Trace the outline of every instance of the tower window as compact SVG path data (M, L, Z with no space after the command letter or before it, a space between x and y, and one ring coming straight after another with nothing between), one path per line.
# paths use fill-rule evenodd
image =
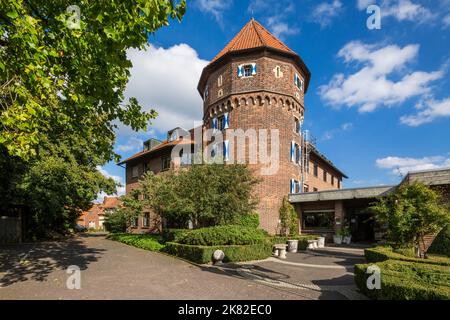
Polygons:
M318 164L316 163L314 163L314 176L317 177L318 177Z
M219 87L222 86L223 82L223 78L221 74L218 78L218 85Z
M206 85L204 93L204 100L206 100L208 96L209 92L208 91L208 85Z
M298 118L296 117L294 117L294 132L299 133L300 133L300 122Z
M281 68L280 66L276 66L275 69L275 76L276 78L280 78L282 75Z
M250 77L252 74L252 69L251 65L245 65L244 68L244 77Z
M323 181L326 182L327 182L327 173L324 169L323 174Z

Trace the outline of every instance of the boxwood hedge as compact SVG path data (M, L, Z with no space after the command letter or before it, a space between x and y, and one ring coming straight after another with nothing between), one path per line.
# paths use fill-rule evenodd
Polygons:
M443 266L408 262L396 260L389 260L375 264L380 268L381 274L381 289L368 290L367 285L367 278L371 275L365 272L370 264L359 264L355 265L355 282L359 289L370 298L381 300L446 300L450 299L450 271L447 266Z
M272 246L269 242L246 245L221 245L213 246L191 245L183 244L172 242L167 242L164 251L170 254L201 264L209 263L213 261L212 256L215 250L221 249L225 254L224 262L234 262L256 260L264 259L272 255Z
M437 265L450 266L450 258L443 256L433 255L429 255L429 259L423 259L414 257L406 256L394 251L392 247L386 246L377 246L377 247L365 249L365 257L368 262L381 262L390 259L417 263L430 264Z
M226 225L222 226L217 226L192 230L188 232L180 234L177 238L176 242L182 244L205 246L230 245L246 245L257 244L267 242L267 234L264 230L234 225Z
M160 235L144 234L131 234L118 233L114 234L109 234L108 239L121 242L125 244L130 245L147 250L154 251L160 251L165 247L161 243L162 239Z

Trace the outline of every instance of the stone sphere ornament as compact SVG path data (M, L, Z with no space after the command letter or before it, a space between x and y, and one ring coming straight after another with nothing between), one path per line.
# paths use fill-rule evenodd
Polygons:
M225 256L224 252L221 250L215 250L213 254L213 257L214 263L221 263Z

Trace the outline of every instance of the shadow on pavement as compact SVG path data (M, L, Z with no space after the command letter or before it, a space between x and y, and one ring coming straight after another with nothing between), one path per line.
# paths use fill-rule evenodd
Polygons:
M0 246L0 272L4 274L0 281L0 287L8 286L18 282L26 281L30 279L37 281L45 281L49 274L56 269L64 270L73 265L79 266L80 270L85 270L90 263L97 261L104 250L87 247L82 241L82 237L88 237L91 235L84 235L81 237L74 237L63 241L55 242L43 242L32 244L23 244Z

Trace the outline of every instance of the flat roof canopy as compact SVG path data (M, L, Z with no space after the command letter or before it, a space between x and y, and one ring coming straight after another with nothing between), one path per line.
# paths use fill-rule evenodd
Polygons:
M396 186L378 186L376 187L361 188L349 189L333 190L316 192L309 193L291 194L289 196L289 201L292 203L299 203L310 202L323 201L344 200L357 199L374 198L388 193L394 190Z

